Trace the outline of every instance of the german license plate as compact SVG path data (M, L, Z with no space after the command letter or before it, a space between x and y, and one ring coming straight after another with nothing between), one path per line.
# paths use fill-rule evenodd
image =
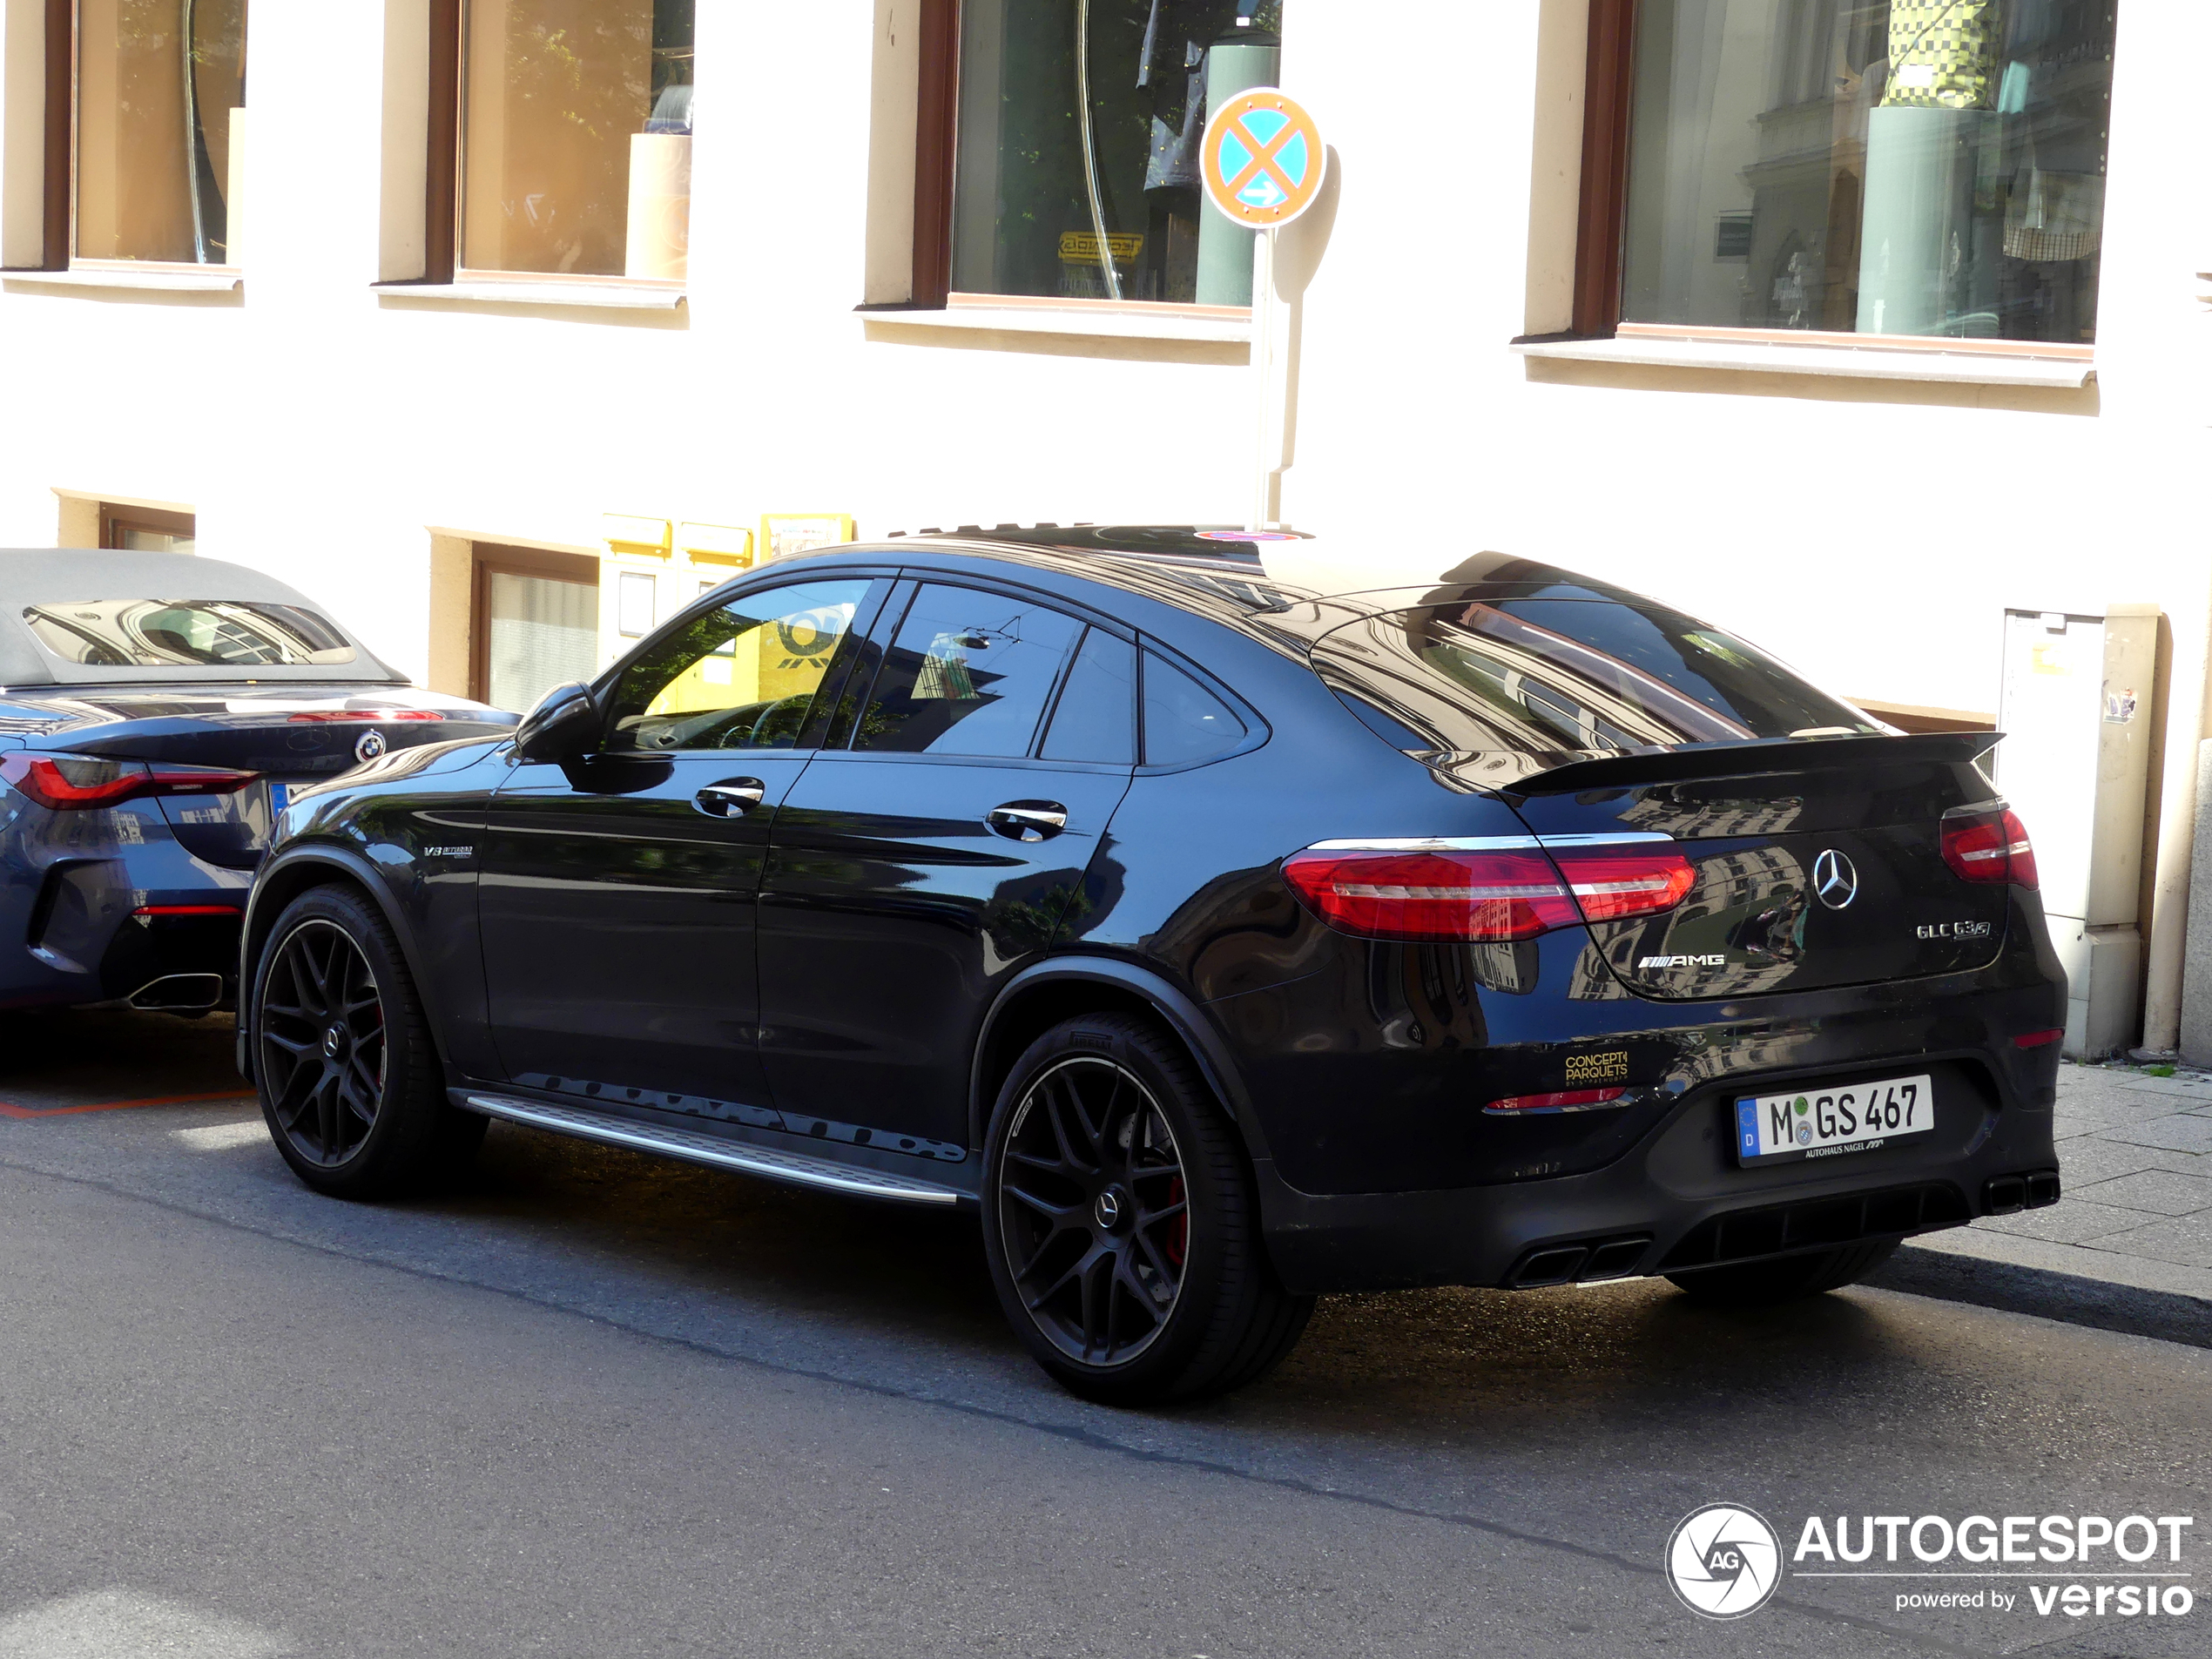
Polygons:
M285 783L272 781L267 785L272 818L280 816L288 805L289 787Z
M1932 1131L1933 1125L1932 1078L1925 1075L1736 1100L1737 1157L1740 1165L1821 1157L1871 1150L1892 1139Z

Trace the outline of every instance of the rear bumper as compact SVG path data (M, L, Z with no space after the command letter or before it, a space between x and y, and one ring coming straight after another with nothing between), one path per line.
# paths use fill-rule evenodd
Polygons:
M1257 1160L1265 1236L1278 1273L1298 1293L1451 1285L1501 1287L1683 1271L1871 1238L1907 1237L2056 1199L2058 1170L2051 1108L2000 1099L1995 1089L1954 1106L1935 1133L1821 1162L1741 1170L1732 1164L1729 1103L1753 1084L1691 1095L1629 1155L1598 1170L1569 1177L1447 1190L1332 1195L1302 1192L1281 1180L1271 1160ZM1784 1077L1760 1081L1757 1089L1791 1086Z

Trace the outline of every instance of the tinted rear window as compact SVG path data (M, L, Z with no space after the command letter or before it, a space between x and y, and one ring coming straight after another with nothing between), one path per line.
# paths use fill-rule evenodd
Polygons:
M1377 733L1412 752L1507 753L1545 759L1772 738L1879 733L1883 729L1743 641L1663 607L1606 601L1535 597L1453 603L1390 612L1336 630L1315 647L1314 666Z
M65 663L97 667L322 666L353 664L356 651L327 621L304 608L264 603L131 599L61 603L27 607L22 615L44 648Z

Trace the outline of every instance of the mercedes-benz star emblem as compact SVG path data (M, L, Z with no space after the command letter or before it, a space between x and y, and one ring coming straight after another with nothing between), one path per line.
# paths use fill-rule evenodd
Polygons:
M1717 1620L1737 1619L1758 1609L1777 1592L1782 1574L1782 1546L1771 1526L1756 1512L1735 1504L1710 1504L1680 1522L1669 1543L1665 1565L1669 1583L1683 1604L1704 1618Z
M1813 890L1822 904L1831 910L1840 910L1850 906L1858 894L1858 875L1851 861L1842 853L1831 849L1823 852L1817 860L1813 871Z
M386 737L380 729L371 728L361 736L354 747L357 761L367 763L384 754L388 747Z

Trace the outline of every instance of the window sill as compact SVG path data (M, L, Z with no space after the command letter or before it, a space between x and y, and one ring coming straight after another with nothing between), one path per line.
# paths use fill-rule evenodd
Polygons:
M610 281L606 283L465 280L444 284L402 282L372 285L380 300L430 300L483 305L651 310L673 310L686 304L688 295L683 288Z
M1143 340L1249 344L1253 335L1250 314L1197 314L1177 307L1136 306L1119 307L1078 303L1071 304L955 304L941 310L902 309L865 309L857 313L867 325L976 333L1010 333L1116 340Z
M2094 361L1958 351L1805 346L1730 341L1718 334L1710 338L1658 339L1625 336L1609 340L1517 341L1511 349L1524 357L1570 360L1629 366L1784 374L1964 384L2080 389L2095 376Z
M242 291L244 274L235 268L216 267L198 270L79 267L59 271L9 270L0 273L0 279L10 287L27 286L176 293L213 293Z

